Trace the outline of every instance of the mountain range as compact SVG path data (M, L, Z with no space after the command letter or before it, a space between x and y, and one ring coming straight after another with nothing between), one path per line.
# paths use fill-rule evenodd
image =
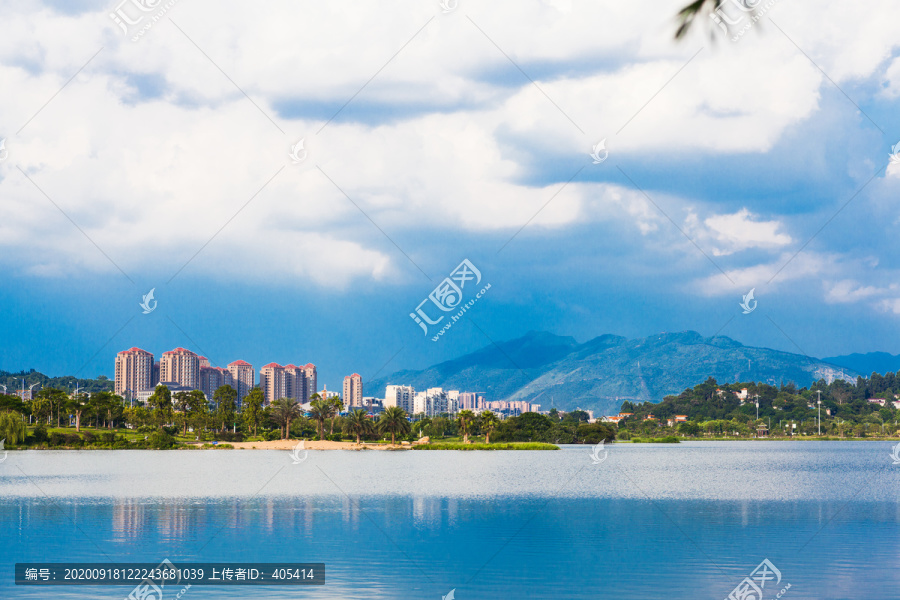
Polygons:
M864 354L856 353L846 355L826 358L822 359L823 361L854 370L867 376L875 373L884 374L888 372L897 372L900 368L900 355L894 355L884 352L873 352Z
M603 335L581 344L573 338L545 332L530 332L521 338L490 345L469 354L420 370L403 370L364 384L367 395L383 396L387 384L412 385L418 391L433 387L483 393L487 400L524 400L541 405L543 411L555 406L561 410L586 409L599 414L617 414L623 400L660 402L666 395L679 393L712 377L720 383L755 381L777 384L792 382L799 386L807 386L817 380L843 378L854 383L860 371L843 365L847 356L826 360L764 348L750 347L724 336L706 338L694 331L663 333L645 338L631 339L614 335ZM861 368L866 361L857 361Z

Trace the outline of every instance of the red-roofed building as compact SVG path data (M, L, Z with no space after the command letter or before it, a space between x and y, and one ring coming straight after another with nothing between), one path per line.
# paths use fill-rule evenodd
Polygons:
M284 367L285 379L285 397L297 399L300 403L305 403L309 401L309 396L311 393L307 392L307 388L306 375L304 369L293 364L289 364Z
M208 400L211 400L216 390L221 387L227 385L234 387L233 378L231 372L227 369L219 367L200 366L200 389L206 396Z
M153 375L154 357L151 353L137 347L133 347L127 350L118 353L115 360L115 393L131 400L137 392L153 389L154 384Z
M208 358L203 356L198 356L200 367L202 368L211 366L210 362Z
M285 368L279 364L273 362L265 365L260 369L259 387L264 393L266 404L270 404L276 400L286 397L285 390Z
M363 389L361 376L357 373L354 373L345 377L343 383L343 402L346 407L351 408L363 408Z
M167 382L176 382L187 389L200 389L200 366L198 354L180 347L163 353L160 362L159 373L160 381Z
M238 360L228 364L228 370L231 374L232 378L232 385L237 391L239 407L244 398L255 385L255 370L251 364L243 360Z
M302 367L305 377L305 394L306 398L303 402L308 402L310 396L318 391L317 384L317 370L315 365L311 363L308 363Z

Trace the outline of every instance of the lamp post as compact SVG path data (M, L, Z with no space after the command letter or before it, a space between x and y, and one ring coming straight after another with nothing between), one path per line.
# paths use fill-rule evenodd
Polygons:
M821 436L821 390L817 390L818 396L818 435Z

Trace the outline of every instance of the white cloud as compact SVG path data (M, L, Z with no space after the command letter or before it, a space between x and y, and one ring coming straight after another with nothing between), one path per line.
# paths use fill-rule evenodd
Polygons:
M840 280L842 281L833 282L827 281L823 282L826 290L825 301L831 303L855 303L872 297L878 295L882 295L886 290L871 286L864 286L852 279Z
M554 0L464 6L445 17L434 4L392 0L376 3L276 3L259 10L242 3L179 3L169 14L209 58L165 18L135 44L120 35L108 15L113 6L69 17L30 1L10 8L0 45L0 76L15 93L0 94L0 137L6 137L10 158L0 165L0 195L6 217L0 224L4 260L25 272L42 275L114 268L15 167L20 167L125 271L176 268L234 218L196 260L208 270L265 277L285 273L340 287L356 279L398 278L410 265L367 219L367 215L406 251L405 232L426 227L441 232L514 230L535 217L529 226L555 230L587 221L614 220L632 223L646 236L668 226L659 212L636 191L609 183L571 183L553 199L563 184L534 182L534 165L550 157L570 156L587 162L591 144L608 135L611 159L642 157L649 161L727 153L766 153L789 129L818 111L820 91L828 80L775 30L705 49L676 77L667 83L703 43L698 35L681 44L672 43L672 2L618 3ZM785 11L782 18L840 80L874 75L896 42L880 22L844 46L822 38L828 32L811 26L862 13L834 3L825 14ZM752 248L776 251L793 242L778 219L762 220L747 211L689 218L687 226L720 257ZM17 135L16 131L102 46L102 52ZM286 149L303 136L311 155L303 165L290 165ZM315 132L382 67L379 73L320 135ZM432 15L435 19L393 59L386 63ZM532 75L541 89L531 85L503 53ZM242 210L243 206L281 166L284 170ZM878 3L886 18L897 10L892 3ZM140 94L139 86L159 87L158 94ZM322 173L348 193L350 201Z
M697 227L693 215L689 222L695 222L690 229L694 231L701 242L708 240L713 244L712 251L715 256L725 256L747 249L758 248L771 250L781 248L794 242L792 238L779 230L784 226L779 220L761 221L746 208L732 214L711 215L703 220L703 227Z

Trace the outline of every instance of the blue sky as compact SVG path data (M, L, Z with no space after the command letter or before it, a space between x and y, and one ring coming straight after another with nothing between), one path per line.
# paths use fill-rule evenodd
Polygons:
M323 6L275 1L264 10L242 3L180 0L136 41L131 40L163 5L115 2L0 2L0 139L6 139L0 167L0 369L35 368L49 374L111 375L115 352L136 345L157 354L177 346L191 348L221 365L240 358L255 364L314 362L329 388L354 371L369 379L398 369L421 367L539 329L585 340L608 332L633 337L689 329L816 357L880 350L899 353L900 297L897 230L900 162L891 163L892 146L900 142L900 49L894 30L900 7L884 0L861 12L834 0L809 7L779 1L736 43L702 22L684 41L673 42L674 16L684 0L637 3L554 0L477 4L463 0L446 14L437 2L336 2ZM492 288L436 343L408 316L463 259L470 259ZM737 304L752 287L759 307L746 316ZM154 287L157 310L143 315L138 302ZM604 138L609 158L595 165L589 153ZM109 16L117 11L136 23L125 34ZM305 159L294 163L289 152L302 138Z

